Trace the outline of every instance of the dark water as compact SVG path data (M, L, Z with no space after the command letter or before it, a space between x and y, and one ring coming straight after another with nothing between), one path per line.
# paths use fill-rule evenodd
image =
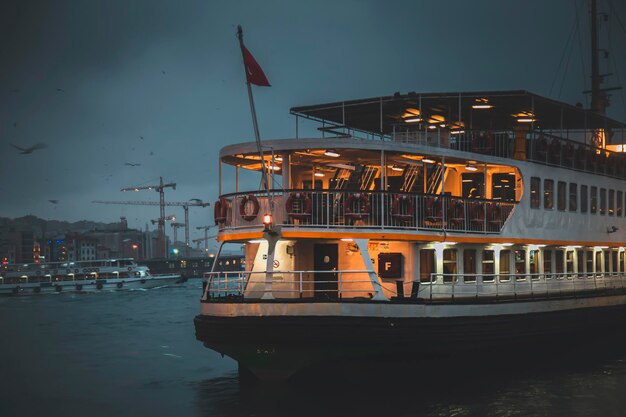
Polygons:
M460 347L458 357L420 363L380 363L373 368L363 363L341 365L318 371L314 376L283 384L240 384L236 363L205 348L195 340L192 320L198 309L200 282L191 280L186 287L90 294L61 294L0 298L0 416L300 416L580 416L626 416L626 348L606 346L591 350L569 347L505 352L494 359L490 353L466 355Z

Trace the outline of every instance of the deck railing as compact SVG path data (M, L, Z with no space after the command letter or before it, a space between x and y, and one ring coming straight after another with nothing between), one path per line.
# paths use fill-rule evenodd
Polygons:
M363 297L372 298L375 292L368 277L374 271L362 270L348 270L318 271L312 270L310 271L272 271L268 273L272 276L272 295L278 299L285 298L290 299L299 298L332 299ZM203 275L204 287L204 299L241 297L260 298L265 292L267 271L221 271L219 272L208 272ZM325 279L319 280L320 275ZM319 278L314 280L313 276Z
M384 281L382 285L391 302L402 300L426 303L452 303L456 302L524 300L597 296L601 294L617 294L626 293L626 275L622 273L569 273L532 274L431 274L429 282L413 281L409 282L395 281ZM299 299L312 302L334 300L357 300L364 301L372 299L375 292L367 275L373 271L272 271L272 294L275 299ZM220 272L206 273L203 278L205 282L203 299L216 301L228 299L260 299L265 290L266 272ZM329 279L321 281L312 279L317 274L328 274ZM402 288L406 285L412 287L405 292ZM256 288L250 289L251 284L259 284Z
M272 212L274 224L288 227L345 228L381 228L411 230L441 230L472 233L499 233L515 207L516 202L503 202L494 200L472 199L444 195L366 191L298 190L273 190L268 193L260 192L230 194L222 197L227 208L225 218L220 224L220 229L252 228L262 226L262 214ZM254 205L259 204L256 211Z

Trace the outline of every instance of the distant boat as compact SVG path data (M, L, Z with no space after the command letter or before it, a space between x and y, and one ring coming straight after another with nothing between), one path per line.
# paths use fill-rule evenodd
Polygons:
M180 274L151 274L147 266L139 266L133 259L126 258L122 259L116 259L19 264L6 266L0 272L0 294L15 295L34 294L50 292L85 291L116 290L142 288L151 288L178 283L181 279Z

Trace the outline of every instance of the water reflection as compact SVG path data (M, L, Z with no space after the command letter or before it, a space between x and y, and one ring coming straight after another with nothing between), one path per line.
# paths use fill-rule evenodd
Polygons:
M200 382L194 387L197 392L198 415L243 416L324 416L328 415L389 416L586 416L594 415L611 416L623 416L626 405L622 390L626 383L626 354L622 348L601 347L595 350L583 349L571 349L564 351L545 350L532 356L528 351L478 357L440 358L423 361L368 362L363 361L335 364L316 369L285 383L251 383L246 375L233 374Z

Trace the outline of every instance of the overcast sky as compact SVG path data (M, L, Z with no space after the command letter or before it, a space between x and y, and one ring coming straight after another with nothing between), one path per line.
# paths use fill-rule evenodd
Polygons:
M149 0L57 1L3 0L0 11L0 215L11 217L33 214L47 219L115 221L126 215L130 227L143 228L148 220L158 218L158 207L109 206L92 204L92 200L159 200L156 192L120 193L122 187L157 184L159 176L178 184L176 191L166 190L166 201L185 201L193 197L212 202L217 198L217 153L223 145L254 140L241 57L236 34L237 23L243 26L245 43L263 68L273 87L254 89L262 139L293 137L295 121L289 114L289 107L410 92L522 89L571 103L586 102L582 90L589 88L588 9L585 0L416 1L332 0L298 1L208 0L166 1ZM613 51L609 84L626 86L626 6L617 1L599 0L601 10L615 13L609 20L611 36L605 43ZM212 209L190 209L191 227L212 224ZM624 92L614 94L609 115L625 122ZM10 144L25 147L41 142L49 147L21 156ZM578 15L582 36L571 36ZM182 210L166 210L167 214L182 216Z

